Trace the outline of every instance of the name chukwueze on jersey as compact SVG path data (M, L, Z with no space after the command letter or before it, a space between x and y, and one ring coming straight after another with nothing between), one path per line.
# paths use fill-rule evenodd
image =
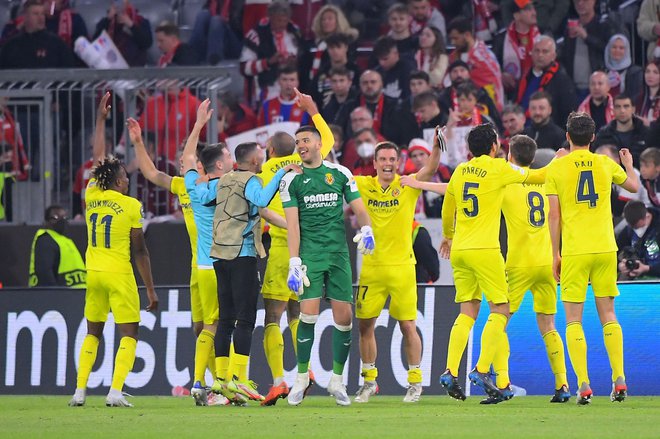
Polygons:
M326 207L336 207L339 197L337 193L323 193L325 194L309 195L304 196L303 200L307 209Z

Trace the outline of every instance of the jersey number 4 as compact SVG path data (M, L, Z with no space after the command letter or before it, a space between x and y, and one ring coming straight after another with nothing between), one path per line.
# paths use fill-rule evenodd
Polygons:
M479 207L477 195L473 193L470 193L470 190L477 190L479 187L479 183L465 182L463 189L463 202L471 204L470 208L463 208L464 214L468 217L476 217L479 212Z
M579 178L577 187L576 200L579 203L588 203L589 208L596 208L599 197L595 190L594 179L592 170L580 171Z
M545 223L544 198L540 193L536 192L529 192L528 195L529 217L529 223L534 227L542 227Z
M111 215L106 215L101 218L100 223L101 225L105 225L104 234L104 248L111 248L110 237L110 233L113 216ZM94 213L95 214L90 215L90 220L92 224L91 237L91 243L92 247L97 247L96 230L97 230L98 214Z

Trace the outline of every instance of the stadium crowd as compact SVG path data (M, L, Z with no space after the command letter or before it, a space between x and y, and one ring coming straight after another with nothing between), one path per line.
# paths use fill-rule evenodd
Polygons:
M470 129L486 121L498 129L506 156L510 137L525 133L537 142L539 159L566 145L565 123L569 112L577 110L591 114L598 130L591 149L617 160L620 148L629 148L640 176L641 190L635 195L618 188L612 192L612 213L618 233L631 235L628 229L641 230L626 217L625 204L631 201L640 202L657 218L660 196L660 0L642 0L633 36L617 17L619 0L472 0L409 0L404 3L363 1L303 0L287 2L208 0L196 16L188 41L183 41L179 27L173 22L151 23L130 1L110 2L106 16L100 16L92 33L69 0L25 0L15 9L13 19L4 25L0 47L0 69L72 68L86 66L73 50L79 36L95 38L106 31L130 67L214 65L225 60L236 60L245 83L242 94L222 93L216 115L220 141L262 125L290 121L309 124L309 116L294 105L294 87L312 96L337 139L328 159L341 164L357 175L377 175L373 162L376 143L388 139L402 148L401 174L417 173L430 159L435 125L447 125L448 149L431 181L448 182L455 167L471 158L464 138ZM158 169L174 175L185 138L192 128L200 101L186 87L167 90L168 99L157 95L146 97L136 118L145 131L145 144ZM0 102L2 124L0 189L6 202L9 181L28 179L30 163L12 115ZM150 216L173 214L179 207L169 192L139 177L138 196ZM75 174L73 214L84 213L84 192L93 162L79 163L80 167ZM622 269L627 277L660 276L660 254L656 239L641 252L646 267L656 266L645 273ZM424 190L417 204L417 218L439 218L444 197ZM154 44L159 48L160 58L150 63L148 51ZM632 53L641 39L649 47L644 55ZM648 59L644 65L633 63L633 59Z

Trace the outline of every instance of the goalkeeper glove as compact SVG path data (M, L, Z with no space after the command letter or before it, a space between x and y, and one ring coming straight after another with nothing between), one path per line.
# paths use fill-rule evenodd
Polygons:
M372 254L374 250L375 246L375 240L373 234L372 228L370 226L366 225L361 228L361 229L355 236L353 239L354 242L358 244L357 248L359 252L365 255Z
M298 257L290 257L289 271L287 281L288 288L298 296L302 296L304 292L304 287L309 287L310 283L306 273L307 269L306 265L302 265L302 260Z

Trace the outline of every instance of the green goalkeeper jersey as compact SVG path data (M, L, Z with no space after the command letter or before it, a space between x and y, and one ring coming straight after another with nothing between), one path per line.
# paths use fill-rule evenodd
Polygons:
M349 203L360 197L356 183L350 171L342 166L325 161L317 168L303 168L303 174L287 173L280 183L280 194L284 208L297 207L299 212L300 235L300 255L320 255L348 251L345 232L343 208L343 200Z

